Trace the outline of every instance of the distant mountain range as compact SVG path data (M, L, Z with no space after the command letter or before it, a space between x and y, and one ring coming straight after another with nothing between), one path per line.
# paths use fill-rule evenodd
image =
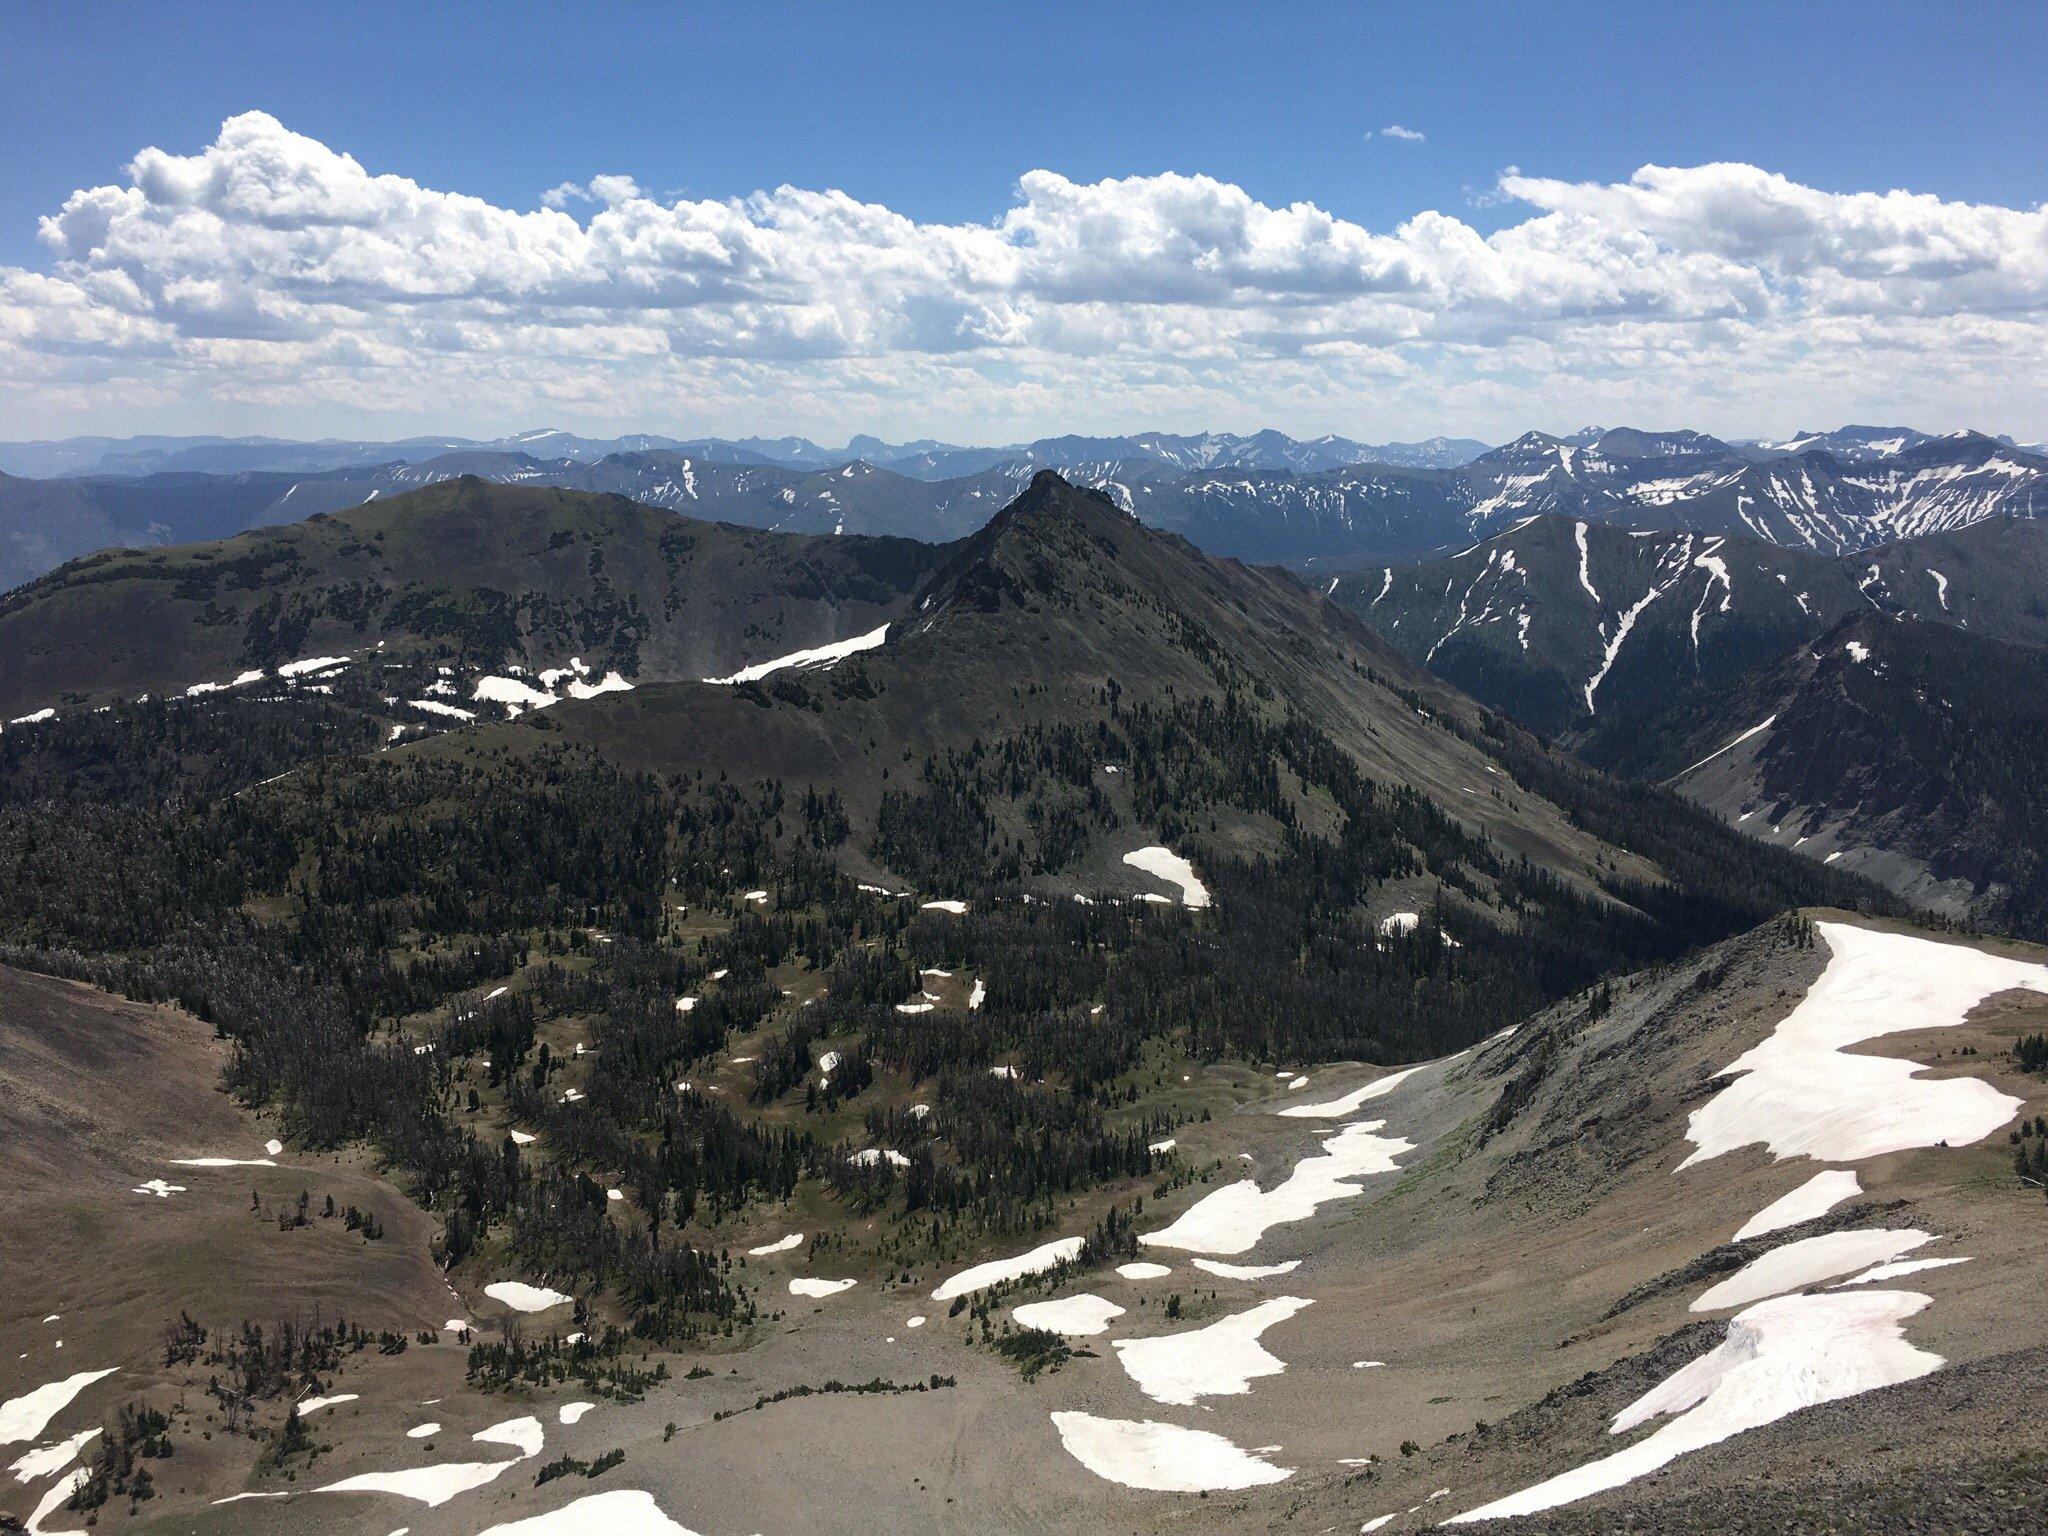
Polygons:
M1531 515L1553 513L1620 528L1682 531L1843 553L1999 516L2029 518L2048 513L2048 458L1976 432L1937 437L1898 429L1845 428L1785 454L1689 432L1588 429L1564 439L1535 432L1455 465L1475 442L1369 445L1331 438L1302 443L1279 434L1059 438L994 450L856 439L851 460L800 439L676 442L651 437L602 443L548 430L485 445L440 438L407 444L149 443L130 449L92 439L55 447L107 468L40 479L0 476L0 587L14 585L98 547L186 542L313 515L464 475L500 482L609 492L693 516L782 531L951 541L975 531L1042 468L1103 492L1149 525L1181 534L1211 554L1340 574L1367 561L1402 562L1466 544ZM316 461L297 468L264 467L296 453ZM370 463L334 462L370 452L398 455Z
M1089 461L1152 460L1178 469L1253 468L1310 472L1369 462L1415 467L1455 468L1487 450L1484 441L1439 436L1421 442L1368 444L1332 435L1299 441L1277 431L1180 435L1153 432L1109 437L1064 436L998 446L964 446L927 439L896 443L861 434L837 450L801 437L685 438L642 433L600 440L546 427L486 440L449 436L422 436L389 441L338 439L303 441L262 437L88 437L0 443L0 472L40 478L79 474L136 476L168 472L228 474L256 471L305 472L427 462L449 454L510 453L588 463L614 455L666 452L733 465L772 465L793 469L824 469L860 460L921 479L953 478L1011 462L1061 470Z

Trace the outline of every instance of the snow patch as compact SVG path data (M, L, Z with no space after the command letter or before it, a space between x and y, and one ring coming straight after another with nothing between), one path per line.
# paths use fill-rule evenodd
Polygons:
M1779 1159L1802 1155L1829 1162L1845 1162L1910 1148L1977 1143L2010 1121L2023 1102L1974 1077L1924 1080L1920 1062L1853 1053L1848 1047L1900 1031L1954 1027L1987 998L2015 987L2048 994L2048 967L1993 955L1971 947L1825 921L1815 927L1832 954L1820 978L1770 1036L1722 1070L1735 1080L1689 1118L1687 1136L1695 1145L1680 1170L1759 1141Z
M1380 1136L1385 1121L1370 1121L1347 1126L1321 1143L1323 1153L1303 1158L1280 1186L1263 1192L1254 1179L1246 1179L1210 1193L1161 1231L1139 1235L1140 1243L1215 1255L1235 1255L1249 1252L1272 1226L1307 1220L1323 1204L1362 1193L1361 1178L1396 1170L1399 1156L1415 1148L1404 1138Z
M1813 1220L1861 1192L1857 1176L1853 1171L1829 1170L1817 1174L1791 1192L1766 1206L1736 1232L1734 1240L1739 1242Z
M829 667L850 656L882 646L890 625L884 624L868 633L820 646L803 649L763 662L750 665L726 677L703 679L707 684L734 685L755 681L779 671L794 668Z
M1226 1279L1251 1280L1284 1275L1299 1267L1301 1260L1296 1259L1268 1265L1237 1265L1205 1258L1197 1258L1192 1261L1194 1268Z
M1833 1232L1805 1239L1771 1249L1693 1300L1689 1310L1698 1312L1737 1307L1853 1273L1878 1263L1888 1263L1934 1239L1932 1234L1915 1229L1874 1229Z
M1123 861L1165 882L1180 887L1182 904L1192 909L1207 908L1212 903L1209 892L1187 860L1162 846L1154 845L1138 849L1124 855Z
M945 1281L932 1294L933 1299L943 1301L1026 1275L1042 1272L1064 1262L1071 1262L1079 1256L1084 1238L1076 1236L1054 1240L1013 1257L989 1261L964 1270Z
M663 1512L651 1494L641 1490L617 1489L584 1496L553 1511L491 1526L477 1536L589 1536L599 1532L606 1536L698 1536Z
M501 1281L484 1286L484 1295L518 1311L528 1313L544 1310L573 1301L573 1296L545 1287L537 1287L521 1281Z
M1221 1435L1154 1421L1113 1420L1082 1412L1054 1412L1051 1417L1064 1449L1094 1475L1124 1486L1153 1491L1190 1493L1242 1489L1280 1482L1293 1475L1293 1469L1277 1466L1243 1450Z
M791 1280L788 1284L790 1294L803 1297L822 1298L837 1294L855 1286L858 1282L853 1279L819 1279L806 1277Z
M1671 1376L1622 1411L1610 1429L1620 1435L1667 1413L1679 1416L1630 1447L1450 1519L1449 1525L1525 1515L1561 1506L1627 1484L1684 1455L1811 1407L1925 1376L1941 1366L1943 1358L1907 1343L1900 1324L1929 1304L1929 1298L1907 1291L1789 1296L1762 1303L1734 1317L1725 1342Z
M1065 1336L1093 1336L1106 1332L1111 1321L1124 1313L1126 1309L1097 1295L1082 1294L1061 1299L1025 1304L1014 1309L1013 1317L1020 1326L1045 1330Z
M1121 1363L1139 1389L1159 1403L1192 1407L1200 1397L1248 1393L1252 1379L1284 1372L1286 1364L1261 1346L1259 1336L1268 1328L1291 1317L1313 1304L1308 1298L1279 1297L1201 1328L1147 1339L1112 1341Z
M37 1388L19 1397L0 1403L0 1445L31 1441L40 1437L47 1425L89 1385L115 1373L118 1367L77 1373Z
M1387 1093L1430 1063L1425 1063L1388 1074L1350 1093L1335 1099L1314 1104L1297 1105L1277 1111L1279 1116L1295 1118L1339 1118L1353 1113L1364 1104Z
M25 1484L62 1471L75 1460L84 1447L102 1432L98 1425L81 1431L67 1439L26 1452L9 1466L18 1483Z

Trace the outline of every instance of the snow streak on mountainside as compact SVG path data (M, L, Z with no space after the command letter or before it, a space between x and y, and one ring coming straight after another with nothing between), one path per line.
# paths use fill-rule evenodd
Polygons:
M1715 686L1820 635L1850 614L1883 613L1948 624L1991 639L2048 644L2048 613L2039 596L2048 580L2048 522L1997 519L1856 554L1834 556L1737 535L1623 530L1582 518L1537 515L1449 558L1346 574L1325 587L1411 657L1523 723L1553 734L1661 707L1690 688Z

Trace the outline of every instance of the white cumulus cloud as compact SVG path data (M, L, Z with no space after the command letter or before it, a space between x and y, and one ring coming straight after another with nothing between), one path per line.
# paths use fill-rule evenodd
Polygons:
M33 269L0 266L0 408L40 432L314 421L492 430L542 417L588 428L944 432L986 440L1045 430L1278 423L1296 430L1510 433L1532 422L1619 419L1755 432L1870 415L2041 432L2048 393L2048 213L1957 202L1915 192L1823 192L1749 165L1646 166L1622 183L1574 183L1509 171L1486 196L1507 221L1487 231L1450 212L1422 209L1389 228L1370 228L1303 199L1276 206L1212 176L1165 173L1084 182L1034 168L979 222L925 222L836 190L782 186L724 200L654 195L622 173L552 188L529 210L424 185L247 112L194 154L144 148L116 181L76 191L39 224L46 258Z
M1398 124L1390 124L1378 130L1378 137L1407 142L1424 142L1427 134Z

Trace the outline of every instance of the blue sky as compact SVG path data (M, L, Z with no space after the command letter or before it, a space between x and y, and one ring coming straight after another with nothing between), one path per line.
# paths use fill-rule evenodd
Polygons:
M608 170L702 198L779 185L834 186L924 219L986 218L1022 171L1044 165L1080 180L1171 170L1208 172L1275 204L1303 198L1375 227L1427 206L1463 207L1507 165L1566 179L1619 179L1643 164L1744 160L1833 191L1905 187L1962 200L2028 205L2048 199L2047 5L1214 5L482 5L53 4L13 1L0 12L10 86L0 97L0 260L35 256L34 223L74 188L105 180L142 145L192 150L233 113L257 107L371 165L512 206L531 206L545 187ZM1391 122L1425 132L1423 145L1362 138Z
M505 6L51 5L14 0L0 11L10 90L0 94L0 263L37 275L59 266L35 226L77 190L124 183L128 161L148 146L190 157L212 145L225 120L253 109L376 173L530 212L550 186L624 175L657 200L721 200L779 186L840 191L924 225L989 225L1016 202L1018 177L1041 167L1077 184L1174 172L1212 178L1275 210L1300 201L1377 234L1430 209L1488 236L1531 212L1499 191L1504 170L1560 182L1622 184L1641 167L1739 162L1833 195L1906 189L1945 201L2030 211L2048 197L2048 120L2038 63L2048 52L2048 6L1455 5L653 5ZM124 406L105 389L78 393L61 411L168 421L174 390ZM364 416L360 400L279 406L291 420ZM1468 418L1504 421L1517 407L1509 394L1456 403ZM1014 355L976 370L987 389L1030 369ZM603 404L565 388L563 412L595 423ZM254 400L223 413L252 421L266 410ZM1394 140L1375 132L1394 123L1424 137ZM1316 416L1285 390L1272 405ZM778 398L757 389L716 409ZM1392 414L1420 423L1420 397ZM865 419L899 419L879 398ZM1915 383L1902 405L1939 397ZM1341 327L1384 347L1386 332Z

